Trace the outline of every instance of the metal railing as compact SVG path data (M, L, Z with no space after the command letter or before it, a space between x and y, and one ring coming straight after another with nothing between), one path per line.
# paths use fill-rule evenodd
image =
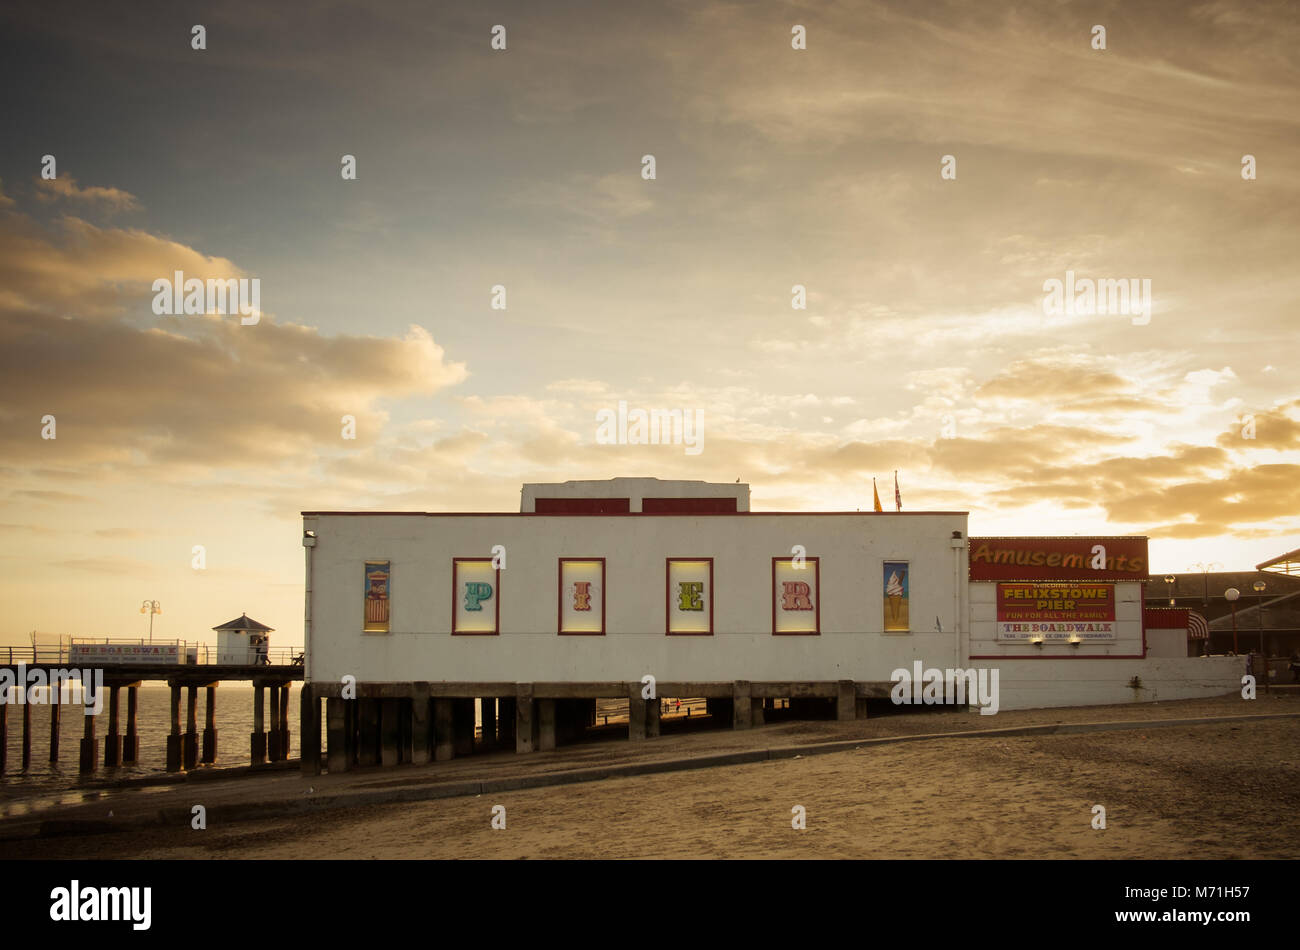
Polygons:
M228 659L223 663L216 646L208 644L196 644L174 641L153 641L154 646L178 646L177 665L207 665L284 666L303 665L303 650L293 647L273 647L265 651L246 651L244 657L231 663ZM105 638L77 638L70 643L57 646L0 646L0 663L11 665L22 663L68 666L82 661L72 659L72 646L90 646L102 644L118 646L147 644L145 640L117 640Z

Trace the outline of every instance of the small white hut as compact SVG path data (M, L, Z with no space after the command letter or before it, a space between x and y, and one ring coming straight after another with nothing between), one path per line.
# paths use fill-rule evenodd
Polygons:
M269 635L274 629L244 615L214 629L218 637L217 650L219 664L255 665L268 663Z

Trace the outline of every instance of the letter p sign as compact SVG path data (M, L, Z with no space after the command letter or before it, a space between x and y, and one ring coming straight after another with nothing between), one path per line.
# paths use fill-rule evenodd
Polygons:
M491 585L483 582L465 582L465 607L466 611L482 611L482 602L491 599L493 592Z

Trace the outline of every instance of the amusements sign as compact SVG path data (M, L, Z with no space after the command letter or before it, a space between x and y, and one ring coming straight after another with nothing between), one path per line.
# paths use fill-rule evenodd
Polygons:
M1041 639L1045 642L1078 641L1111 641L1116 638L1115 621L1115 585L1082 583L1070 585L1026 583L997 583L997 606L998 640L1003 641L1028 641Z
M69 662L74 665L102 663L137 664L180 664L179 644L79 644L75 643L70 646Z
M1083 537L1061 538L1030 537L1008 538L973 538L969 538L969 576L971 581L1002 581L1059 580L1144 582L1148 576L1147 537Z

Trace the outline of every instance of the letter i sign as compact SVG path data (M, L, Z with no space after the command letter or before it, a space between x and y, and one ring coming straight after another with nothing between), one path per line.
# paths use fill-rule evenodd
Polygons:
M574 609L577 611L588 611L591 609L590 602L590 582L586 581L574 582Z

